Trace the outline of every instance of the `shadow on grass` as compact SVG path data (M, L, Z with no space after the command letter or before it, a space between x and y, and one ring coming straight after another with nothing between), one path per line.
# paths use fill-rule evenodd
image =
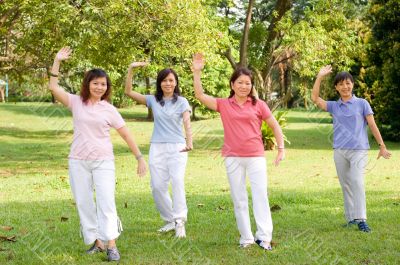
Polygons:
M117 194L117 209L124 226L124 231L118 241L118 246L122 256L121 264L184 264L188 263L203 264L221 264L221 260L226 264L271 264L324 264L323 259L333 259L338 257L347 264L358 264L366 257L379 261L383 264L396 264L391 261L396 259L399 242L393 228L398 229L398 215L392 213L399 211L399 205L379 198L392 196L390 192L368 192L369 210L374 238L385 237L386 244L381 244L376 240L366 240L367 235L352 229L347 229L340 227L344 222L341 195L338 189L327 190L320 192L298 192L290 190L272 190L270 196L270 205L279 205L281 210L273 212L275 250L268 255L255 246L245 250L238 248L239 238L229 192L221 192L217 195L206 196L188 193L187 198L189 212L188 221L186 226L187 238L183 240L174 239L173 233L161 235L156 232L163 223L156 210L150 194L132 191ZM72 199L0 203L2 225L13 226L13 230L2 233L8 236L16 235L16 242L1 242L0 262L11 262L15 264L93 264L105 261L105 254L91 255L83 254L86 248L79 237L79 220ZM375 251L359 252L360 245ZM39 197L28 190L34 198ZM252 218L253 228L255 224Z
M0 127L0 135L3 136L9 136L17 138L36 139L55 139L58 137L63 137L72 136L73 132L72 130L50 130L32 131L24 130L19 128L13 127Z
M59 104L55 104L47 102L38 102L36 103L20 103L12 104L0 105L0 109L12 112L16 114L31 115L42 117L46 117L50 118L55 117L70 117L71 115L70 111L65 107Z
M303 149L326 150L332 150L333 132L332 128L328 126L318 128L296 129L285 128L282 130L292 144L286 144L288 149Z

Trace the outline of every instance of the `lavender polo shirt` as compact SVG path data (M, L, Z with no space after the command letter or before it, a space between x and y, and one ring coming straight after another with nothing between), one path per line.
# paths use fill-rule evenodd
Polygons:
M327 101L327 110L333 117L333 126L334 130L333 135L333 149L366 150L370 148L368 140L366 116L374 114L369 103L364 99L353 96L349 101L345 102L340 99L337 101Z

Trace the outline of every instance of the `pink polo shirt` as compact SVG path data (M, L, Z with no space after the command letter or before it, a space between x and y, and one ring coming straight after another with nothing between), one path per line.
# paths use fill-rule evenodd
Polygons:
M217 98L217 110L220 114L224 129L224 144L222 150L222 156L226 157L230 157L234 156L239 157L255 157L264 156L264 148L263 146L261 129L262 121L268 119L272 114L269 108L265 102L261 100L257 100L256 104L252 105L251 97L242 105L238 105L234 97L231 98Z
M110 128L112 127L118 129L125 126L125 122L115 107L106 101L103 100L93 105L88 101L85 105L80 96L69 94L69 104L68 108L72 111L74 132L69 158L83 160L113 160L114 158L112 145L110 135Z

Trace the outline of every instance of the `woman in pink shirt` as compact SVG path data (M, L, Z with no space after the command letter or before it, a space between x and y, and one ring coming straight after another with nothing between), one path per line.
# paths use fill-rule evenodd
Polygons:
M80 96L67 93L58 84L58 74L61 61L68 59L72 51L69 47L64 47L56 54L50 74L49 88L56 99L71 110L73 118L74 134L69 157L69 170L71 189L73 193L80 219L81 229L85 244L92 244L91 248L86 251L89 255L107 250L108 261L117 261L121 258L115 242L123 228L117 214L115 202L115 170L113 150L110 135L110 127L114 128L126 142L138 161L137 173L142 177L146 172L146 164L133 138L116 108L109 103L111 92L111 83L107 74L102 69L93 69L85 73L81 89ZM96 203L93 198L94 189L96 193Z
M224 143L222 151L228 176L237 224L240 235L240 247L244 248L256 243L264 250L272 250L271 244L273 228L267 193L267 178L266 163L262 138L261 127L263 120L272 128L278 144L278 153L274 162L276 166L284 159L284 144L282 130L265 102L255 98L252 74L247 68L239 68L235 70L230 79L231 92L229 98L215 98L204 93L201 82L201 72L205 63L203 54L196 54L193 59L192 69L194 77L194 83L195 97L210 109L220 113L224 129ZM253 210L257 228L255 237L252 233L248 208L248 197L246 187L246 173L249 178L251 186L253 203Z

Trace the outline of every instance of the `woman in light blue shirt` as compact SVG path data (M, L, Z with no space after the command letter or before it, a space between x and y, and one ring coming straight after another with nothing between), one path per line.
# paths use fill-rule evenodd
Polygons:
M372 133L380 148L378 158L383 157L387 160L391 155L387 150L373 116L373 112L368 102L364 99L358 98L353 95L354 79L348 72L341 72L337 74L334 80L334 85L340 96L339 101L326 101L319 97L320 85L323 78L332 72L332 67L328 65L321 68L317 76L312 92L312 100L319 108L330 113L333 118L333 126L334 130L333 137L334 159L337 172L342 189L344 201L345 216L347 220L346 227L357 224L360 231L366 232L370 232L370 228L366 222L366 203L364 185L364 180L365 168L367 164L367 152L369 148L368 136L366 128L368 125Z
M191 110L188 102L185 97L180 96L179 83L178 77L175 71L169 68L164 69L158 73L156 84L156 91L155 95L143 95L132 90L133 69L147 65L147 62L134 62L129 65L125 88L125 94L140 104L144 104L153 111L154 121L154 125L149 154L149 166L151 177L151 184L153 197L157 208L166 224L157 231L162 232L166 232L174 230L176 237L186 237L185 224L187 217L187 209L184 185L184 177L187 160L187 152L193 149L190 121L190 116ZM168 188L170 181L172 188L172 201L169 193ZM185 136L183 132L183 126L185 129Z

